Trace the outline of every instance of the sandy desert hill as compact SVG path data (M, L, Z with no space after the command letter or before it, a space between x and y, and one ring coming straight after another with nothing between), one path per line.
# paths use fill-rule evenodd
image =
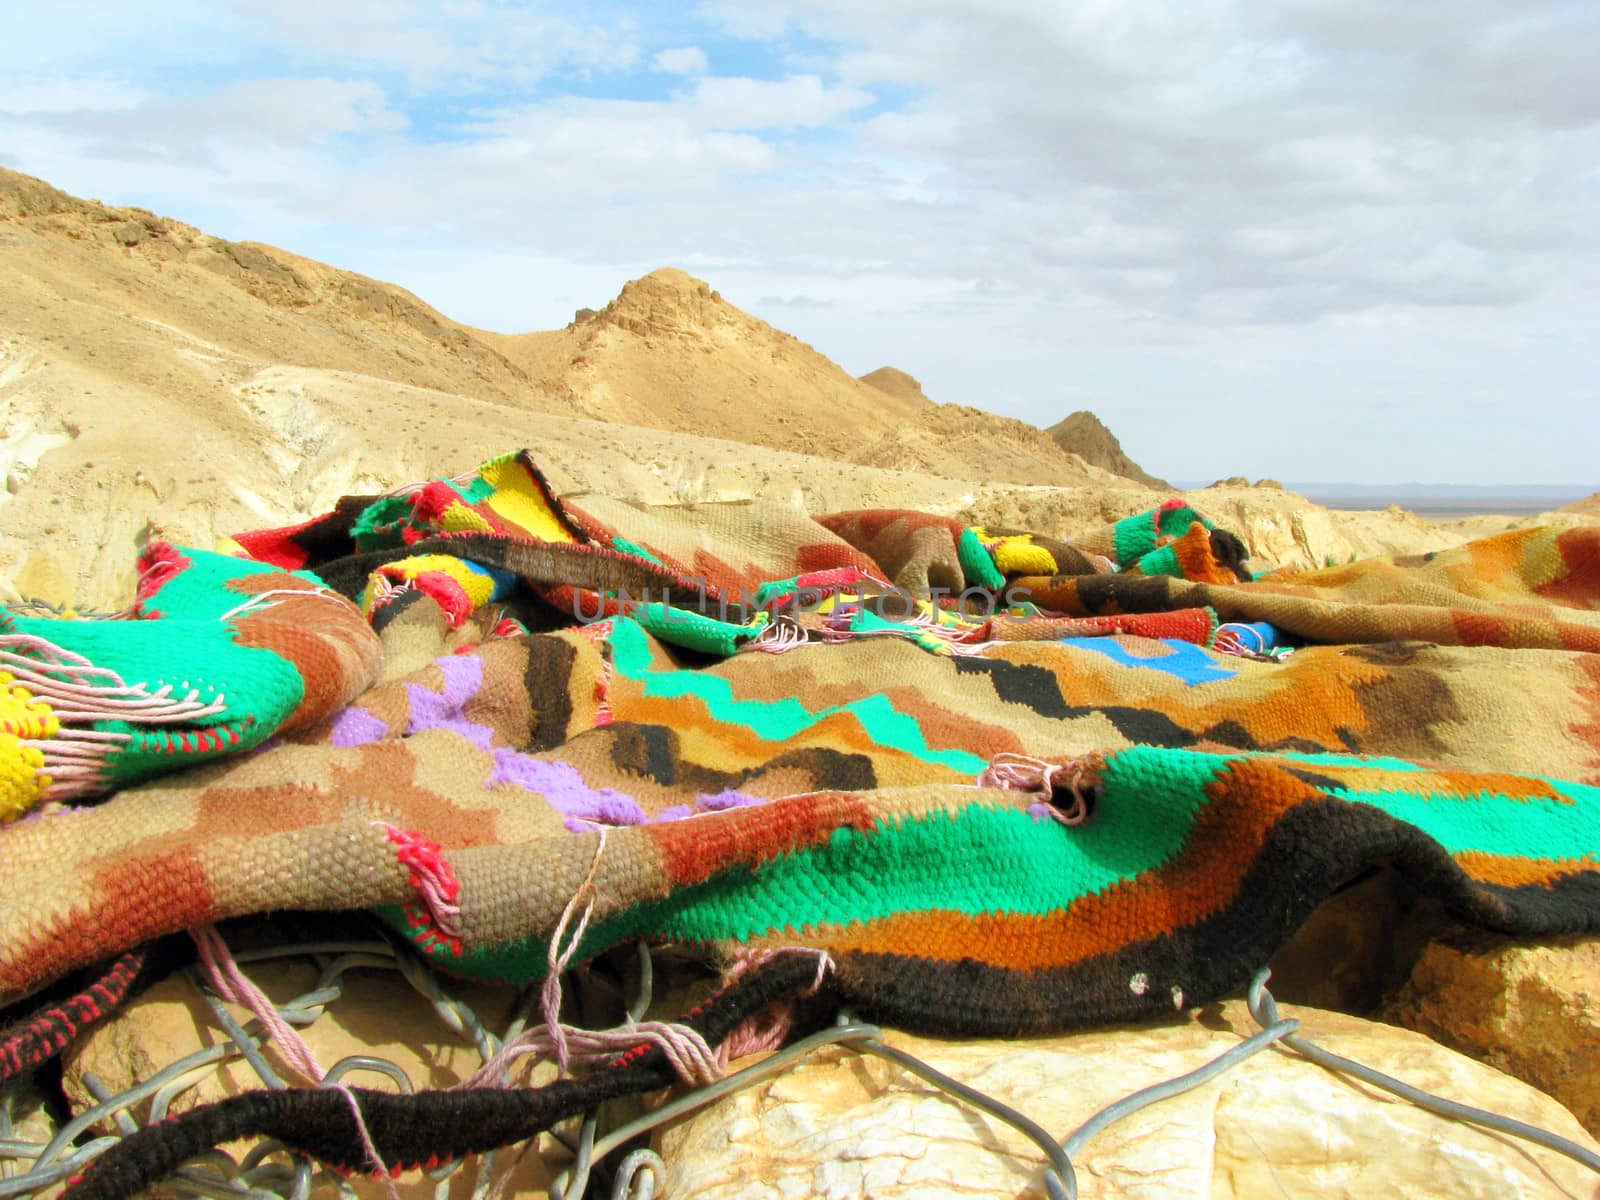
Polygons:
M899 422L876 439L859 446L847 455L849 461L861 465L930 473L953 479L982 478L992 482L1067 487L1123 487L1140 482L1087 464L1081 457L1063 450L1048 434L1025 422L954 404L933 405Z
M891 366L883 366L858 377L860 381L884 392L921 402L931 403L926 396L919 381L907 373Z
M169 218L71 197L38 180L0 169L0 596L28 595L95 608L121 607L130 595L135 550L152 535L202 547L238 530L291 521L327 509L340 494L379 492L528 445L564 491L598 490L650 503L738 500L764 494L819 511L869 506L912 507L1063 534L1149 506L1161 493L1081 460L1026 423L928 400L910 377L889 367L860 381L810 347L726 303L707 284L669 268L628 283L611 303L560 331L502 336L458 324L402 289L259 244L224 241ZM1210 488L1195 501L1244 537L1261 560L1308 565L1365 554L1435 549L1460 538L1405 513L1332 514L1288 492Z
M1094 413L1080 409L1044 431L1060 448L1099 468L1159 490L1171 490L1171 484L1148 473L1125 453L1119 440Z
M1600 517L1600 492L1596 492L1585 498L1564 507L1561 511L1565 513L1584 515L1590 515Z
M925 398L883 393L858 380L805 343L735 308L704 282L672 267L626 283L617 297L598 311L585 311L563 330L511 335L474 331L477 338L503 352L543 393L561 398L573 413L616 423L678 431L693 430L739 442L841 458L863 441L877 438L930 406Z

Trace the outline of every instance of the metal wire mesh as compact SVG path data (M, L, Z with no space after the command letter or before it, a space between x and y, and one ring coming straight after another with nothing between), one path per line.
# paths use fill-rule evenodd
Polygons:
M553 1135L573 1160L550 1185L551 1200L580 1200L588 1191L593 1165L653 1129L778 1073L826 1045L843 1045L890 1060L950 1095L1018 1128L1038 1145L1045 1156L1044 1189L1053 1200L1073 1200L1077 1191L1071 1160L1098 1131L1136 1110L1201 1085L1279 1042L1332 1069L1348 1073L1442 1114L1537 1142L1600 1171L1600 1157L1555 1134L1422 1093L1359 1063L1333 1056L1298 1035L1299 1021L1279 1016L1262 971L1252 985L1248 1005L1262 1031L1193 1071L1133 1094L1095 1114L1064 1142L1001 1102L954 1080L899 1049L884 1044L879 1029L841 1015L839 1023L711 1085L699 1088L602 1134L596 1113ZM52 1193L82 1166L140 1126L165 1119L177 1099L226 1064L244 1062L267 1089L290 1086L263 1054L260 1021L236 1019L195 966L181 973L202 1000L222 1040L174 1060L133 1085L114 1092L86 1069L77 1077L94 1102L73 1115L45 1140L22 1136L15 1123L16 1086L0 1094L0 1200L23 1200ZM525 992L502 1027L493 1031L443 977L405 946L378 940L308 942L239 952L240 965L290 959L312 962L317 971L314 987L276 1007L282 1018L295 1027L312 1026L346 995L345 977L355 969L394 972L422 997L449 1035L471 1045L483 1064L526 1028L537 1003L535 990ZM353 1183L268 1139L237 1155L218 1149L188 1163L162 1186L169 1195L227 1200L305 1200L315 1193L356 1197ZM436 1200L446 1200L459 1187L472 1200L488 1200L504 1183L500 1157L521 1158L521 1151L510 1148L426 1171ZM611 1186L612 1200L651 1200L667 1183L665 1164L648 1148L635 1148L620 1161ZM326 1086L358 1071L382 1075L404 1094L415 1088L402 1066L380 1055L345 1056L327 1071ZM649 952L642 947L639 992L627 1008L636 1018L650 1003Z
M0 1107L0 1200L31 1197L62 1181L109 1146L138 1128L133 1111L149 1104L142 1123L154 1124L165 1118L179 1095L194 1088L222 1064L243 1060L265 1088L290 1086L263 1054L259 1021L238 1022L194 966L181 973L202 999L223 1040L176 1059L133 1086L110 1094L89 1071L79 1077L98 1102L73 1116L45 1143L12 1137L13 1092ZM306 943L241 952L236 957L242 966L277 959L304 959L317 964L315 986L278 1007L281 1017L298 1028L313 1024L345 995L345 976L355 968L394 971L423 996L446 1031L473 1044L480 1059L487 1062L505 1038L515 1036L527 1022L531 997L525 997L505 1029L490 1032L467 1002L452 993L444 980L416 955L381 940ZM356 1194L349 1181L272 1142L261 1143L239 1158L220 1150L184 1167L166 1186L175 1195L303 1200L316 1188L335 1189L348 1197ZM403 1094L415 1090L409 1075L395 1062L373 1054L344 1057L328 1069L327 1083L333 1084L360 1070L383 1075ZM438 1200L448 1197L452 1177L470 1165L458 1161L431 1172ZM494 1155L485 1155L473 1165L483 1181L472 1193L482 1195L494 1170ZM109 1121L118 1131L80 1140Z

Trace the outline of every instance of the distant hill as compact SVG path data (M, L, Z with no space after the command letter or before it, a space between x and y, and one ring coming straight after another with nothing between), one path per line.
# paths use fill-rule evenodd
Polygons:
M787 450L841 457L924 410L929 402L919 395L889 393L858 380L810 346L731 305L704 282L680 270L666 267L625 284L616 299L558 331L513 335L473 332L525 372L536 386L566 401L571 411L611 421L723 437Z
M905 372L891 366L885 366L858 377L860 381L888 394L900 398L925 403L930 403L924 393L919 381Z
M1146 472L1123 451L1119 441L1095 414L1085 409L1073 413L1046 431L1061 449L1077 456L1090 465L1159 490L1172 490L1171 484Z
M1590 515L1600 516L1600 490L1583 499L1564 507L1562 511Z
M924 472L956 479L981 479L995 483L1065 486L1132 486L1130 481L1085 463L1083 459L1062 449L1051 437L1031 424L960 405L944 404L929 407L914 418L900 422L876 440L862 446L849 456L854 463L898 470Z
M38 308L78 306L80 317L98 304L103 331L179 327L211 344L269 354L309 366L376 374L418 386L470 389L505 396L527 394L527 377L503 356L406 290L261 244L215 238L183 223L136 208L108 206L68 195L35 178L0 168L1 277L12 292L6 310L35 295ZM82 340L73 352L92 358Z
M1080 457L1063 451L1046 433L1026 422L959 405L931 403L925 395L917 378L887 365L860 377L861 381L890 396L923 405L921 412L848 453L852 462L898 470L925 472L950 478L977 478L996 483L1066 486L1113 485L1124 482L1111 473L1091 468Z

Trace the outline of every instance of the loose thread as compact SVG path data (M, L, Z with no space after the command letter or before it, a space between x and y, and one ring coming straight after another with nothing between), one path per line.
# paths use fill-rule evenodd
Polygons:
M383 1181L392 1200L400 1200L393 1177L374 1142L357 1098L349 1086L342 1083L325 1084L326 1072L305 1040L282 1016L270 999L242 970L213 923L188 930L198 949L201 961L213 986L223 998L243 1006L259 1020L288 1064L310 1082L340 1092L349 1104L359 1139L369 1161Z
M416 833L401 830L386 822L374 821L372 826L384 830L391 842L395 845L398 859L410 871L410 882L417 892L434 926L449 938L459 941L462 934L459 900L460 886L444 857L440 846Z
M567 904L552 936L547 954L547 975L541 987L541 1011L543 1023L527 1030L505 1044L495 1056L457 1086L462 1089L509 1086L514 1068L554 1058L560 1076L567 1076L575 1065L597 1065L645 1045L659 1049L679 1078L696 1087L717 1080L722 1072L718 1058L703 1036L689 1026L670 1022L628 1020L612 1029L590 1030L564 1024L559 1017L562 1004L561 977L575 956L595 907L594 883L607 832L602 828L594 859L587 876Z
M1294 654L1293 648L1276 645L1276 637L1270 627L1255 623L1227 622L1218 626L1212 648L1220 653L1252 660L1271 662L1280 662Z
M201 702L198 689L190 689L182 698L174 698L172 685L164 684L153 692L142 685L128 685L115 670L94 665L88 659L34 634L0 634L0 667L50 707L58 719L121 720L133 723L158 722L215 715L226 712L226 698L220 695L208 702Z
M740 652L757 651L775 654L782 654L812 643L806 629L791 617L779 616L758 636L739 647Z
M282 1056L297 1072L314 1083L321 1083L326 1074L308 1045L297 1031L285 1021L270 1000L240 968L214 924L193 927L189 932L198 949L201 961L214 987L223 998L245 1007L261 1021L264 1029L277 1045Z
M765 1012L754 1013L729 1032L717 1049L716 1061L724 1073L732 1060L751 1054L782 1049L792 1032L796 1011L796 999L792 998ZM820 990L828 974L835 969L834 961L828 951L806 947L779 947L756 950L741 950L728 970L724 972L722 982L725 988L749 972L781 956L816 955L817 970L813 983L799 995L812 996Z
M854 628L853 618L864 609L847 607L830 614L821 632L823 641L838 644L865 638L889 636L916 639L927 637L941 642L943 651L954 655L971 656L980 654L994 643L986 639L991 627L990 621L975 625L951 625L939 621L936 609L920 611L901 619L884 618L890 624L875 628Z
M1089 816L1089 801L1085 787L1086 765L1081 759L1060 763L1009 752L1002 752L994 757L976 779L976 786L1009 789L1039 796L1045 802L1037 806L1058 823L1068 826L1081 825ZM1071 796L1071 804L1062 805L1056 797L1063 791Z
M353 607L348 599L339 593L323 585L307 588L275 588L256 593L240 604L220 615L217 619L222 622L269 606L267 602L274 597L288 596L304 598L319 598L337 602L342 605Z
M562 1000L561 977L577 950L593 913L595 901L594 882L605 846L608 830L600 828L594 856L586 876L564 909L551 938L547 952L547 976L541 988L541 1011L552 1040L559 1074L564 1075L568 1073L568 1048L565 1029L560 1020ZM561 941L579 902L583 903L583 913L565 949L561 949Z

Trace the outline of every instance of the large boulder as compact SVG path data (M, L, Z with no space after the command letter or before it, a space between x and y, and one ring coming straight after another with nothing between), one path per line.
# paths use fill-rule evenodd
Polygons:
M1434 940L1425 947L1407 982L1384 1008L1384 1019L1420 1032L1543 1089L1569 1107L1592 1133L1600 1133L1600 937L1562 938L1539 945L1510 944L1464 931Z
M1270 960L1272 992L1281 1000L1363 1016L1377 1016L1385 1000L1407 981L1421 952L1431 939L1456 926L1437 899L1420 892L1395 870L1379 870L1336 893L1319 906L1295 934Z
M1260 1196L1596 1197L1595 1177L1558 1155L1442 1118L1271 1048L1191 1093L1152 1107L1100 1133L1076 1159L1081 1196L1229 1200ZM1043 1154L1022 1136L882 1060L832 1048L682 1122L660 1136L672 1195L724 1200L749 1196L1042 1196ZM1101 1107L1141 1087L1189 1072L1256 1030L1240 1002L1229 1000L1164 1024L1114 1028L1049 1039L941 1042L890 1033L887 1040L1022 1112L1063 1138ZM468 1038L449 1031L430 1004L393 973L357 969L343 977L344 992L303 1035L324 1067L350 1054L373 1054L396 1062L417 1087L446 1087L465 1077L480 1061ZM1330 1012L1284 1005L1318 1043L1433 1092L1539 1125L1600 1150L1569 1111L1533 1087L1413 1032ZM221 1038L216 1020L196 988L181 974L158 983L68 1054L63 1082L76 1111ZM1570 945L1560 963L1529 950L1489 955L1525 962L1521 1032L1529 1055L1569 1064L1547 1077L1582 1097L1583 1036L1593 1037L1593 1009L1574 997L1596 958L1595 941ZM260 1085L255 1073L238 1058L196 1073L171 1105L174 1112ZM500 1155L518 1191L542 1189L567 1155L547 1136L525 1154ZM279 1004L314 987L315 973L303 963L251 963L249 972ZM511 989L450 984L492 1030L502 1027L516 998ZM1531 979L1542 969L1547 978L1571 977L1563 1008L1540 1015ZM452 1178L450 1194L465 1197L483 1164L475 1162ZM405 1194L432 1195L433 1180L410 1172L400 1182ZM297 1082L275 1046L265 1056L287 1079ZM360 1070L350 1082L392 1088L382 1077ZM1486 983L1472 994L1486 1013L1493 994ZM1355 888L1349 900L1360 909L1376 899ZM663 994L660 1002L676 1011L685 998ZM1436 941L1422 962L1445 960ZM1523 1060L1506 1057L1506 1065L1530 1075ZM1421 992L1416 975L1403 995Z
M1594 1174L1560 1155L1438 1116L1316 1066L1290 1052L1270 1048L1194 1091L1137 1113L1096 1136L1076 1161L1080 1198L1252 1200L1259 1197L1586 1197L1597 1194ZM1042 1197L1043 1153L1018 1133L883 1060L831 1048L760 1086L738 1093L670 1130L661 1138L671 1195L716 1200L774 1197ZM1106 1030L1047 1040L938 1042L891 1034L888 1040L960 1080L1016 1108L1062 1138L1107 1104L1143 1086L1183 1074L1237 1044L1256 1028L1241 1002L1208 1006L1181 1023ZM1546 1127L1596 1149L1569 1111L1527 1085L1410 1032L1343 1015L1284 1006L1318 1043L1434 1092Z

